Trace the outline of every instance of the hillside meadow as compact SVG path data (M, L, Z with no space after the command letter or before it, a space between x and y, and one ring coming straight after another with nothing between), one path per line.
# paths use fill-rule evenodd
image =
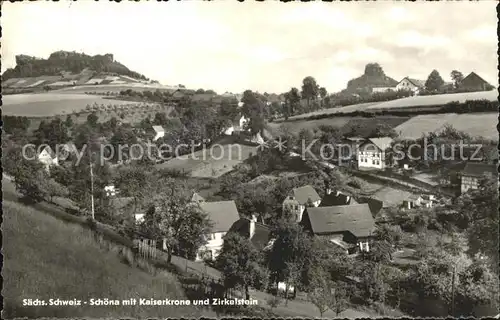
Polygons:
M4 283L2 293L4 300L3 318L11 319L20 317L37 318L45 317L54 318L150 318L216 316L214 312L204 309L198 309L192 306L95 306L85 305L69 307L56 307L52 306L38 307L23 306L23 299L42 299L48 301L52 299L80 299L85 301L92 298L125 299L134 298L187 299L176 277L166 272L161 272L154 276L139 269L130 267L119 259L118 255L109 251L104 251L82 226L66 223L42 212L15 202L5 201L3 205L3 252L4 258L3 273Z
M136 91L154 91L158 90L163 91L173 91L178 88L173 87L154 84L131 83L125 84L119 84L97 85L84 85L72 87L62 88L52 92L59 93L69 93L82 94L86 92L105 93L109 92L113 94L118 94L122 91L128 90L128 89Z
M436 133L443 129L448 125L450 125L457 130L465 132L474 137L478 137L480 136L489 139L498 140L498 133L497 129L498 121L498 113L474 113L472 114L444 114L422 115L416 116L396 127L395 130L402 138L411 139L416 139L421 137L425 133L434 132Z

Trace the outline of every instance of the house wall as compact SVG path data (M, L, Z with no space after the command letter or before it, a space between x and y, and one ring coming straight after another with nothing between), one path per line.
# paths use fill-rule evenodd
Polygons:
M386 157L385 151L382 151L372 144L369 145L372 147L366 148L361 148L358 152L358 168L370 168L383 169L386 167L385 162L385 155Z
M402 90L409 91L418 92L420 88L412 83L407 79L403 79L396 87L396 90Z
M461 192L464 193L468 191L470 189L478 189L479 185L479 179L476 177L463 175L461 178Z
M299 204L299 202L292 197L287 197L284 201L282 207L284 212L288 211L289 212L296 217L296 222L300 222L302 220L302 216L305 209L305 206Z
M371 238L367 237L368 238L358 238L357 241L357 245L360 251L369 252L371 248L370 244L371 242Z
M203 253L207 251L211 251L212 258L214 261L219 254L224 242L223 238L226 233L227 232L216 232L207 235L207 241L205 245L201 246L198 250L196 257L196 261L200 261L203 260Z
M395 91L395 87L375 87L371 89L373 93L378 93L382 92Z

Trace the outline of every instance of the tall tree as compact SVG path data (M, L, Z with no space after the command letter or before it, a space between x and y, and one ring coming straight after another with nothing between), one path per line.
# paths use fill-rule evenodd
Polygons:
M459 71L455 70L453 70L450 75L452 80L453 80L455 88L458 88L461 84L461 83L464 78L463 73Z
M252 134L256 134L261 132L264 128L265 124L265 120L267 116L266 104L259 94L250 90L246 90L243 94L242 100L243 104L242 112L249 120L248 126Z
M195 254L199 247L205 243L205 235L210 233L212 225L206 213L200 208L199 204L191 201L189 192L185 186L180 185L175 179L167 179L159 182L158 189L150 198L144 200L143 207L149 208L144 218L144 222L139 226L140 230L154 240L162 241L166 247L168 257L167 259L170 264L173 252L185 253L188 256Z
M429 75L425 83L425 88L429 91L434 92L439 90L444 83L444 81L437 70L434 69Z
M267 272L262 265L262 255L250 241L236 233L230 233L225 237L222 249L217 259L216 264L223 275L224 283L226 288L233 288L239 286L244 288L246 299L250 299L249 288L251 286L257 288L265 287L268 276Z
M306 99L307 101L308 111L310 111L310 104L311 100L315 101L317 99L319 92L319 86L314 78L310 76L307 77L303 79L302 90L302 97Z
M325 106L324 104L325 100L326 96L327 98L328 93L325 87L320 87L319 90L319 94L321 98L321 107L324 108Z

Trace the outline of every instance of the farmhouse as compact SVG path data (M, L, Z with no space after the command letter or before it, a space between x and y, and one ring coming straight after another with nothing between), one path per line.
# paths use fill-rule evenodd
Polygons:
M340 153L342 160L352 160L357 161L358 157L359 146L365 141L365 139L361 137L348 137L344 139L343 138L342 145L340 151Z
M320 206L321 207L340 206L345 205L349 205L358 204L354 198L353 197L343 193L339 191L332 191L331 189L327 189L326 195L325 195L321 201Z
M395 91L397 90L396 87L373 87L372 89L372 93L382 93L386 92Z
M51 166L57 166L58 164L58 158L57 156L50 146L46 146L38 155L37 157L39 162L41 162L45 167L48 172Z
M235 222L230 229L229 232L235 232L239 234L245 238L249 239L252 244L259 250L263 250L267 246L269 245L270 238L270 231L269 227L257 221L257 217L253 214L251 218L242 218Z
M482 178L489 176L495 176L497 173L497 169L496 165L470 162L468 162L465 167L461 174L461 193L465 193L470 189L478 189Z
M306 209L301 223L304 227L315 235L328 239L332 243L341 247L350 253L353 253L359 250L368 252L375 228L375 222L370 211L368 204L356 204L351 205L324 207L311 207Z
M245 115L239 114L232 122L230 126L229 126L224 130L224 134L227 135L231 135L234 133L238 133L244 130L245 124L249 123L248 122L248 119L243 116Z
M413 79L414 78L405 77L397 84L396 89L397 90L411 91L412 92L416 95L425 87L425 81L421 80Z
M234 201L227 201L209 202L201 201L203 202L198 202L202 210L207 213L208 217L213 224L212 229L210 234L205 235L206 241L205 245L199 248L196 257L196 261L205 260L213 260L218 256L223 245L223 237L231 228L234 223L240 219L239 214Z
M386 151L391 145L393 139L389 137L382 137L380 138L370 138L359 146L358 151L358 168L373 169L383 169L386 167L387 155Z
M472 72L464 78L461 82L459 88L464 89L472 91L485 91L490 90L494 87L474 72Z
M287 212L291 214L296 217L296 222L300 222L302 220L302 216L306 207L310 203L313 207L318 207L321 201L320 197L312 186L306 184L306 186L295 188L292 190L282 204L283 212Z
M407 199L403 201L403 207L406 209L412 209L420 206L423 200L423 199L421 196L417 195L411 195Z

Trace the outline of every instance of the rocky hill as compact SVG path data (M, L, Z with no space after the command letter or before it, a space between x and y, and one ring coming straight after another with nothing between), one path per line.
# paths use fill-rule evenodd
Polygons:
M381 66L377 63L371 63L366 65L365 70L363 75L357 78L350 80L347 85L346 91L352 93L356 93L360 91L371 91L372 88L379 87L392 87L396 86L398 82L392 78L388 77L384 72Z
M13 78L29 78L47 76L60 76L66 74L80 74L85 70L89 70L98 73L106 73L121 76L126 76L137 79L144 80L148 80L145 76L136 72L132 71L122 64L114 60L113 54L96 55L92 56L82 53L63 51L59 51L51 54L48 59L38 58L26 55L16 55L16 67L8 69L2 75L3 82Z

